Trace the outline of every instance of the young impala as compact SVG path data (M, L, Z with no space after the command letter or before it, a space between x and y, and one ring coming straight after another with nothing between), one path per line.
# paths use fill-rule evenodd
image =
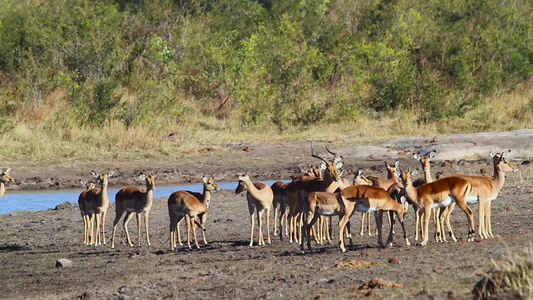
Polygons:
M85 207L87 212L91 215L89 229L91 227L91 237L89 244L97 246L102 244L106 244L105 233L105 223L107 212L109 206L108 187L108 178L114 174L114 170L112 170L106 174L98 174L94 170L90 172L96 179L96 183L101 186L99 190L95 188L88 190L85 196ZM92 234L92 230L95 230L95 235ZM100 235L100 228L102 228L102 232Z
M127 239L128 244L133 247L127 227L129 221L135 212L137 220L138 234L138 245L141 246L141 213L145 214L144 215L146 235L147 245L151 245L149 237L149 214L153 201L153 196L155 188L155 180L156 176L155 172L150 174L142 174L138 177L146 182L146 189L140 189L136 187L123 187L115 196L116 215L113 223L112 244L113 249L115 245L115 235L117 226L124 213L126 213L123 224Z
M249 210L251 225L251 234L249 246L253 246L254 219L254 215L257 215L258 227L258 246L265 245L262 229L262 216L266 211L266 217L267 239L268 244L271 244L269 224L270 212L274 196L271 187L261 182L252 182L247 174L238 176L238 185L235 191L236 195L246 190L247 192L246 196Z

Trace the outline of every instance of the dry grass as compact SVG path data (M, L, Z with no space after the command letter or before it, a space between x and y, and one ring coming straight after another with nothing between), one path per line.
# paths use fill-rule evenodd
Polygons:
M243 125L239 120L220 119L198 115L189 118L190 121L179 124L162 118L150 120L147 124L128 128L119 122L108 122L97 128L87 128L76 125L72 117L65 113L60 101L46 101L43 108L37 109L30 107L21 110L9 120L13 128L0 135L0 140L3 150L0 154L0 161L36 160L55 161L68 159L77 160L90 160L156 158L171 158L193 153L207 147L216 148L218 144L229 143L254 143L274 141L319 139L349 143L367 144L403 136L432 136L440 134L485 131L499 131L533 127L533 83L527 83L518 87L513 91L496 95L483 101L486 104L466 113L464 117L441 121L429 124L418 124L416 112L409 110L398 110L378 118L360 116L356 121L301 127L291 127L281 133L274 124L255 126Z
M473 292L475 299L533 299L533 246L531 245L520 254L508 254L508 256L496 262L493 261L493 267L475 286Z

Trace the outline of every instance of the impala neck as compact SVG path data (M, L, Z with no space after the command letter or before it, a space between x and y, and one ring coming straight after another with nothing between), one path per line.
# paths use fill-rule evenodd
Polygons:
M429 168L425 168L423 169L424 175L424 179L426 183L430 183L434 181L433 180L431 174L430 168L428 167Z
M413 186L411 181L407 182L404 182L404 187L407 197L420 206L420 203L418 197L418 188L417 188Z
M494 165L493 185L499 190L503 187L505 180L505 172L499 168L499 162L495 162Z
M211 192L207 189L207 185L205 183L203 187L202 199L198 199L207 207L209 207L211 196Z
M5 185L3 181L0 181L0 198L4 195L5 191Z
M340 184L340 176L338 181L336 178L334 178L330 172L325 172L326 176L324 176L322 183L322 187L324 188L320 189L326 192L333 192L339 188Z
M259 199L261 198L261 191L255 187L255 186L252 181L248 178L243 182L246 184L246 185L248 193L250 193L254 198Z

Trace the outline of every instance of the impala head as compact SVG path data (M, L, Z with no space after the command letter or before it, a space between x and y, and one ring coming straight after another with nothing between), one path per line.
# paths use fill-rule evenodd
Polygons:
M401 179L405 188L407 188L411 186L412 184L412 177L417 175L418 174L418 170L416 169L412 171L411 171L409 166L409 170L406 172L401 172L401 170L396 171L395 175Z
M8 169L4 169L0 168L0 182L6 183L10 182L9 183L14 181L14 178L10 175L11 167L6 168Z
M363 175L363 171L362 170L358 170L358 172L356 176L354 177L353 181L353 185L371 185L373 184L372 181L371 181Z
M203 176L203 180L204 186L207 191L213 192L217 192L221 190L221 189L215 182L213 178L214 175L210 175L212 176Z
M518 167L514 164L510 162L509 163L505 157L512 151L508 150L501 153L496 153L492 150L490 154L493 159L493 162L496 170L504 172L518 172Z
M139 179L145 180L147 189L147 191L150 190L155 190L155 183L156 173L151 173L149 174L143 174L139 175Z
M418 154L414 154L414 158L420 162L422 166L423 171L425 172L429 172L430 168L430 161L435 158L436 154L436 151L433 151L428 154L429 155L421 156Z
M103 189L104 188L107 187L108 183L108 178L114 175L115 170L112 170L110 171L106 174L99 174L93 170L91 172L94 177L96 178L96 183L101 185Z
M244 175L237 175L238 179L238 185L235 191L236 194L238 194L246 190L247 188L245 182L246 181L250 180L249 176L246 174L242 174Z
M339 171L343 166L342 161L342 157L337 157L336 153L331 152L328 147L326 141L326 149L329 153L334 155L333 161L329 161L319 156L314 154L313 144L311 142L312 153L310 154L314 157L319 159L323 161L320 167L323 177L324 178L328 177L333 179L335 181L340 182L340 177L343 173Z
M80 179L80 181L79 182L85 187L87 191L91 189L95 188L96 185L94 181L90 181L86 182L86 181Z

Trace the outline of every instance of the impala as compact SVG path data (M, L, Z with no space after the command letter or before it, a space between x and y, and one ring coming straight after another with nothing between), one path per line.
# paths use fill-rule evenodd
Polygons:
M455 175L469 181L472 186L472 190L468 199L468 203L471 204L479 203L479 208L478 212L479 216L478 221L479 222L478 226L479 236L483 239L493 237L490 220L491 214L491 207L492 201L496 199L505 182L505 172L517 172L519 167L507 161L505 157L512 151L508 150L501 153L489 152L493 160L494 169L494 173L492 177L486 176L477 176ZM449 217L454 207L452 204L444 213L444 217L452 239L456 240L450 227Z
M344 214L339 223L339 233L342 234L348 222L355 211L362 212L376 212L376 220L378 231L378 245L383 246L382 238L382 217L383 211L392 211L396 213L402 227L404 240L407 245L411 245L406 235L403 221L405 213L403 206L392 198L384 189L378 187L362 185L353 185L341 191L338 196L339 205L344 208ZM389 235L386 245L392 245L393 239L393 233L394 219L392 215ZM339 243L342 253L346 251L344 240L342 237Z
M272 191L274 196L273 200L274 220L273 234L276 236L278 231L277 232L278 210L279 212L279 225L280 229L279 230L280 240L283 240L283 227L285 227L286 235L288 235L287 218L287 211L288 203L287 194L285 188L289 184L281 181L275 181L271 186Z
M334 155L333 160L329 161L319 156L314 154L313 144L311 142L311 156L322 160L321 167L323 178L305 176L296 178L290 183L286 187L289 204L289 232L290 242L301 240L301 233L302 225L301 215L303 211L303 206L304 200L310 192L318 191L333 192L339 188L341 180L341 173L339 170L342 166L341 157L337 157L336 153L330 151L325 142L326 149L329 153Z
M200 248L197 240L196 229L195 225L198 224L204 233L205 229L204 222L207 215L207 206L194 196L186 191L177 191L170 195L168 202L168 207L170 222L170 237L171 249L174 250L176 246L176 230L179 232L179 224L184 217L186 218L187 236L187 241L189 249L191 249L191 240L190 233L192 228L195 244L197 249ZM200 219L200 223L196 220L196 216ZM177 238L179 240L181 246L181 237Z
M423 172L424 176L413 181L413 186L418 187L423 184L433 182L433 179L431 175L431 166L430 161L434 159L436 155L436 151L431 151L428 155L421 156L415 153L413 157L420 162ZM421 217L423 210L419 209L415 209L415 241L419 240L419 234L423 228L420 223ZM437 232L435 236L436 241L446 241L446 238L443 232ZM435 222L437 222L437 209L433 209L433 217ZM420 235L424 235L422 232Z
M221 189L215 182L212 175L210 176L203 176L203 189L202 193L189 191L179 191L172 194L169 198L168 203L170 222L170 228L171 248L173 251L177 244L176 239L182 246L180 231L180 224L184 217L186 217L186 224L188 235L188 245L191 249L190 240L190 230L192 226L194 231L193 233L197 248L199 248L196 238L195 225L193 221L202 228L202 236L204 244L207 244L205 233L205 223L207 216L207 210L209 207L211 199L211 192L217 192ZM192 195L195 199L192 198L182 192ZM200 223L196 222L196 217L199 217Z
M360 214L362 215L361 224L360 235L364 237L364 229L365 217L367 220L367 228L368 236L372 236L371 229L371 215L368 213L364 212ZM354 177L353 181L353 185L373 185L372 181L365 177L362 170L358 170L358 174Z
M399 161L396 161L394 165L395 166L391 166L386 162L385 161L385 165L387 169L387 179L379 177L373 176L367 176L366 178L372 182L372 186L384 188L382 189L387 190L392 184L400 182L399 181L396 175L397 174L395 174L399 167Z
M141 213L144 214L145 227L147 244L151 245L149 237L149 212L152 206L155 187L155 180L156 176L155 172L150 174L141 174L138 179L145 180L146 185L146 189L140 189L136 187L125 187L118 191L115 197L115 202L116 212L115 219L113 223L112 244L113 249L115 245L115 235L118 223L124 214L126 213L123 223L124 230L126 234L128 244L133 247L128 230L128 223L135 213L136 215L138 231L138 246L141 246Z
M85 201L86 195L88 191L94 188L95 188L95 183L91 181L87 182L83 180L80 180L80 182L84 187L85 185L86 190L81 193L80 194L78 198L78 204L83 221L84 225L84 239L83 244L87 246L90 242L90 236L89 234L92 230L92 228L89 228L90 220L91 216L86 208Z
M108 188L108 178L114 174L114 170L109 171L107 174L99 174L93 170L91 172L96 179L96 184L100 185L100 189L95 188L88 190L85 196L85 207L87 212L91 215L89 228L91 229L91 238L89 244L97 246L102 244L106 244L105 233L105 223L107 212L109 205L109 199L107 190ZM102 232L100 235L100 226L102 228ZM95 235L92 234L93 229L95 231Z
M410 172L398 172L398 176L402 179L404 189L408 199L417 207L421 207L424 211L424 238L421 244L423 246L427 245L428 239L430 213L432 208L440 208L448 206L454 201L464 211L468 221L468 241L473 241L475 233L473 223L473 213L467 203L468 198L472 189L471 184L465 179L458 177L448 177L417 187L412 186L412 176L418 174L417 170ZM440 228L441 223L439 220L436 224L436 232L442 232ZM440 217L437 210L437 221Z
M271 187L261 182L252 182L247 174L238 176L238 185L235 191L236 194L239 194L245 190L248 191L246 195L250 217L251 225L251 234L249 246L253 246L254 222L254 215L257 215L258 229L258 246L265 245L262 229L262 214L266 211L267 242L271 244L269 224L270 212L274 196Z
M1 199L5 192L5 184L14 181L14 178L10 175L11 167L10 167L6 169L4 169L0 168L0 197Z

